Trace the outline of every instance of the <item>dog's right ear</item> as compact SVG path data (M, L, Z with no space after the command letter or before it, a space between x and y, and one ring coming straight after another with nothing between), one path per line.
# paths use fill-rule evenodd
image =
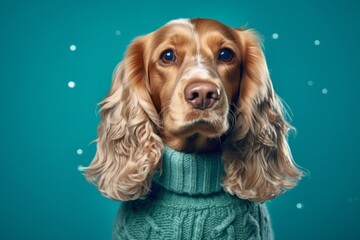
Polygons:
M128 49L124 59L117 68L114 74L111 88L109 93L100 104L101 121L98 128L97 151L95 156L89 167L84 168L86 177L88 181L96 185L103 195L112 199L125 201L145 197L150 188L152 177L156 169L160 168L160 161L163 148L163 143L157 132L160 120L151 100L146 84L147 80L146 63L144 59L146 36L134 40Z

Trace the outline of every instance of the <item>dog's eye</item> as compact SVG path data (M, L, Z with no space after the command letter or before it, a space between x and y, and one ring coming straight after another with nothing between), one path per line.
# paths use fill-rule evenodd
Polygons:
M175 62L176 58L175 53L174 54L173 50L166 50L162 53L161 57L161 61L166 64L171 64Z
M227 48L224 48L220 50L219 55L218 57L219 61L225 62L229 62L233 59L234 55L234 54L231 50Z

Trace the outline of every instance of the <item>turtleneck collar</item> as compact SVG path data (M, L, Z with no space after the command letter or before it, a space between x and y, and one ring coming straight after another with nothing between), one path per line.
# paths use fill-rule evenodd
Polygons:
M203 194L204 195L222 191L221 180L223 173L223 167L221 159L221 152L201 154L190 154L176 151L168 147L165 147L162 157L162 173L155 176L154 181L156 182L168 190L179 193L185 193L191 195Z

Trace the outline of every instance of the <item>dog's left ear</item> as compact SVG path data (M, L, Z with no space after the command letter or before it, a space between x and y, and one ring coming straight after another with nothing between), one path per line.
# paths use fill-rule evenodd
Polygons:
M256 34L253 30L247 30L239 29L237 33L239 36L240 47L242 50L242 57L241 80L238 100L235 104L237 110L235 123L224 147L223 158L225 173L223 181L224 187L227 191L241 198L261 202L275 197L295 185L301 176L301 172L295 164L287 141L287 136L288 130L292 128L288 122L284 119L284 110L281 102L279 98L275 93L271 82L265 58L260 43Z

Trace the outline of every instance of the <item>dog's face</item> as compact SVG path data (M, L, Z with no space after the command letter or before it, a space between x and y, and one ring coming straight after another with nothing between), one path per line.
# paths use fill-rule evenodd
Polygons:
M96 184L105 196L119 200L128 200L143 197L149 192L154 172L161 169L161 157L165 144L175 150L195 153L221 150L224 168L223 185L225 190L242 198L260 202L272 198L295 185L301 174L293 161L286 137L288 131L291 127L284 118L282 105L273 88L262 49L255 32L251 30L230 28L214 20L207 19L174 20L155 31L134 40L130 45L123 60L116 70L110 91L101 103L101 121L99 125L96 157L86 171L87 180Z
M229 129L229 114L231 105L236 103L239 93L240 85L242 53L240 47L239 31L228 27L218 22L209 20L187 20L183 19L170 22L160 29L148 36L149 59L148 66L149 86L151 90L151 98L162 120L163 128L162 134L167 145L181 151L206 151L215 150L220 137Z

